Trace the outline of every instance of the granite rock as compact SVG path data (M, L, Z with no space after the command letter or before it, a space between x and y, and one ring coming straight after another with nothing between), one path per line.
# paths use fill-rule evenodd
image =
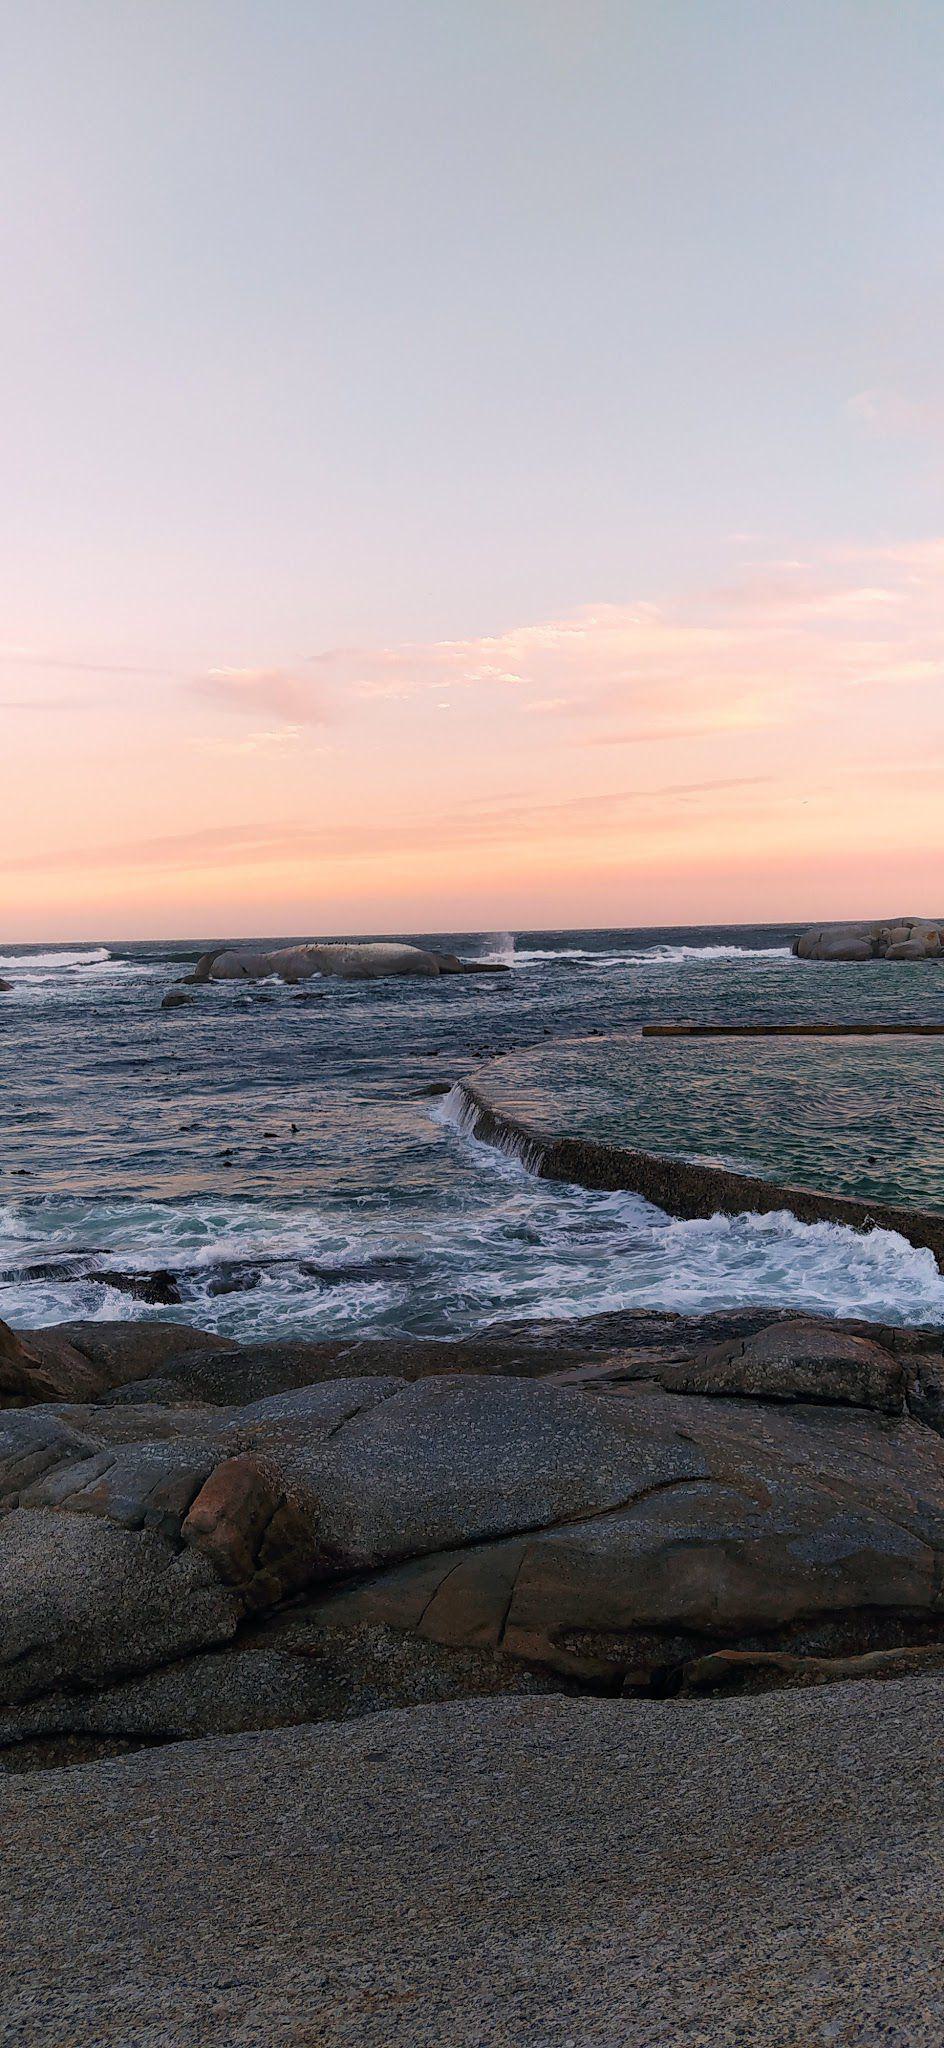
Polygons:
M7 1411L0 1428L0 1508L8 1514L7 1598L31 1617L30 1656L2 1667L0 1739L22 1739L9 1715L25 1697L58 1691L88 1667L87 1688L105 1689L123 1671L114 1632L120 1582L124 1632L140 1603L142 1652L124 1673L207 1652L222 1634L242 1638L289 1602L312 1647L330 1637L340 1668L358 1662L356 1645L407 1637L403 1668L430 1657L448 1693L448 1654L572 1685L663 1694L684 1687L686 1667L717 1652L839 1660L932 1645L944 1636L944 1438L903 1406L915 1389L932 1420L940 1363L927 1351L891 1353L872 1339L794 1318L685 1358L660 1343L622 1355L604 1352L554 1377L349 1375L235 1404L61 1403ZM162 1557L170 1584L198 1574L180 1646L155 1607L152 1580ZM69 1598L33 1593L41 1559L50 1586L69 1585ZM276 1716L287 1666L267 1664Z
M884 922L812 926L793 941L793 952L802 959L833 961L865 961L873 958L906 961L941 957L944 946L944 919L902 918Z
M185 1744L0 1783L5 1876L0 1900L5 1961L1 2048L128 2048L285 2048L308 2041L328 2048L604 2048L852 2048L939 2048L944 2022L940 1959L944 1850L944 1787L939 1762L944 1680L935 1677L679 1705L595 1700L496 1699Z

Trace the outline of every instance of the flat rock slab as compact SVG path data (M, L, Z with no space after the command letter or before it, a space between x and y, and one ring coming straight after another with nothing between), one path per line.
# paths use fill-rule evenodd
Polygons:
M6 1783L0 1790L5 1866L0 1908L5 1960L1 2048L400 2048L917 2048L939 2048L944 2035L944 1775L939 1771L944 1677L674 1707L595 1701L481 1701L372 1716L362 1722L216 1739Z

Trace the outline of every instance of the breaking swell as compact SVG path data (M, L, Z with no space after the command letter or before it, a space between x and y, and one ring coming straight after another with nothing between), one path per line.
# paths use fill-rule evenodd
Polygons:
M474 1143L498 1152L539 1180L566 1183L575 1196L624 1198L633 1227L624 1246L629 1267L635 1265L640 1225L671 1239L679 1257L673 1280L653 1291L651 1282L622 1296L625 1303L683 1309L692 1305L795 1305L835 1316L944 1324L944 1219L935 1213L866 1203L812 1189L787 1187L725 1168L537 1130L488 1098L478 1080L456 1083L437 1108L437 1119Z

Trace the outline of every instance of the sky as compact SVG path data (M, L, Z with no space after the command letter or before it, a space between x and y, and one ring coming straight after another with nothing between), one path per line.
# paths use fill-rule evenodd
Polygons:
M6 0L0 7L0 940L789 921L944 912L944 9L938 0L167 0Z

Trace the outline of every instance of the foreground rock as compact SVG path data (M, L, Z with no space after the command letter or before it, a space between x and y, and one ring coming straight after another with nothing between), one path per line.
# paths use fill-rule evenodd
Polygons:
M0 1416L0 1743L55 1759L65 1741L123 1743L345 1715L474 1692L577 1690L665 1695L825 1683L837 1677L916 1669L944 1655L944 1371L937 1332L871 1331L758 1312L693 1322L662 1315L605 1317L568 1331L520 1328L464 1346L378 1343L236 1347L177 1325L75 1325L19 1337L0 1328L5 1413Z
M274 975L290 983L320 975L351 980L373 979L394 976L433 978L447 974L492 973L509 971L499 963L476 961L464 962L455 956L396 942L312 943L268 951L256 951L246 948L223 948L202 956L189 980L198 983L219 979L226 980L261 979Z
M193 1367L198 1354L209 1354L220 1361L236 1348L230 1340L175 1323L70 1323L19 1334L0 1321L0 1408L32 1406L40 1403L95 1401L108 1392L150 1377L172 1364L180 1372Z
M132 2041L185 2048L285 2048L308 2041L338 2048L688 2048L939 2047L944 2023L940 1974L941 1894L944 1881L944 1783L939 1767L944 1678L677 1706L599 1701L480 1701L371 1718L354 1726L307 1728L167 1748L67 1772L7 1781L0 1791L4 1848L5 1988L0 2033L2 2048L123 2048Z
M944 957L944 919L903 918L873 923L854 923L811 927L793 942L792 951L802 959L854 962L873 959L918 960Z

